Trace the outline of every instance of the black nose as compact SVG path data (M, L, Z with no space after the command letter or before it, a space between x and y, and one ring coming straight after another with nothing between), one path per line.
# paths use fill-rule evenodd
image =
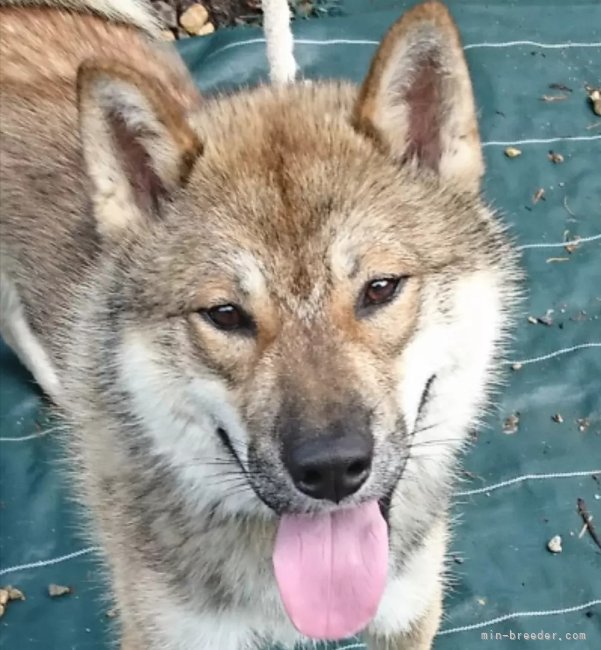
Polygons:
M374 441L370 437L348 435L337 439L325 436L304 441L295 445L290 445L284 458L285 463L295 484L300 491L315 499L329 500L337 503L356 492L365 482L370 474Z

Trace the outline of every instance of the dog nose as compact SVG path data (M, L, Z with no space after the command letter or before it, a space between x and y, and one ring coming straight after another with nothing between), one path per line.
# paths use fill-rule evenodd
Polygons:
M328 438L318 438L306 441L291 447L285 457L285 464L297 488L305 494L315 499L328 500L337 503L356 492L366 482L371 470L373 444L372 439L359 436L346 436L335 441Z

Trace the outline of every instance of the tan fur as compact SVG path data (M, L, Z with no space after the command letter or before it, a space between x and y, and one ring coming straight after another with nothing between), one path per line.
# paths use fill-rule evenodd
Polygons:
M93 223L87 216L87 180L83 174L77 122L76 77L79 64L90 59L109 60L114 64L123 63L143 70L162 86L165 107L176 102L189 112L199 103L199 97L180 60L170 46L151 42L133 26L108 23L100 17L40 8L4 8L6 2L2 0L0 7L2 22L0 33L0 81L2 88L0 107L2 142L0 186L2 194L2 217L11 227L3 225L1 265L11 274L21 297L27 304L32 326L51 348L56 339L52 333L56 322L58 305L48 303L46 296L55 293L68 297L98 250ZM39 173L36 161L44 161L44 174ZM54 354L62 356L62 343ZM36 275L38 282L31 282L31 275Z
M280 452L287 440L318 439L333 430L368 436L374 443L369 478L357 493L343 499L344 507L378 499L388 518L390 555L389 581L378 613L367 631L377 650L428 650L439 622L447 514L457 456L496 378L518 276L515 257L500 224L478 194L482 165L471 87L455 26L441 3L427 3L409 12L390 31L361 90L344 83L301 84L285 88L262 87L202 102L174 50L152 41L136 27L88 13L41 7L17 8L0 1L3 26L0 43L1 270L12 290L1 330L59 405L72 430L69 440L75 484L91 515L91 529L102 544L119 608L123 650L255 650L273 642L291 649L301 638L284 614L270 564L279 514L325 512L339 505L309 498L294 485ZM211 323L208 309L237 304L250 319L243 331L225 332ZM395 299L375 310L364 306L365 287L382 278L401 278ZM441 103L424 124L415 108L425 101Z
M160 27L158 18L152 13L151 8L147 0L2 0L0 6L11 7L35 7L64 10L74 12L89 12L109 20L115 23L123 23L138 28L154 36L158 34Z

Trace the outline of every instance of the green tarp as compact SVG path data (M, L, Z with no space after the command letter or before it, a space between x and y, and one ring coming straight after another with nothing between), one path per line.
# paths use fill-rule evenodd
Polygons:
M449 3L461 28L475 85L488 170L484 192L502 212L523 252L528 295L515 335L511 360L522 362L519 370L508 369L508 382L465 460L466 472L456 500L455 535L449 567L450 589L437 650L481 649L485 634L502 636L487 643L498 650L510 650L537 642L509 638L525 632L556 634L555 646L601 648L601 551L583 528L575 503L582 497L601 531L601 128L585 98L584 83L601 85L601 5L598 0L457 1ZM111 621L105 614L110 607L93 552L80 533L81 515L71 501L68 481L61 477L60 422L50 419L39 391L8 349L2 345L0 400L0 585L14 584L26 592L27 601L12 603L0 621L0 648L15 650L99 650L110 647ZM306 78L362 78L379 38L407 3L349 0L338 17L296 23L296 55ZM265 47L259 30L241 28L181 43L181 52L203 91L228 91L266 79ZM58 599L47 597L48 583L72 585L74 594ZM546 542L557 533L563 537L563 553L554 556L546 550ZM504 419L519 412L517 432L503 432ZM508 144L521 148L523 155L510 161L503 153ZM548 158L549 149L562 154L565 162L554 165ZM549 317L549 325L528 323L526 316ZM581 238L570 252L562 245L566 237ZM548 102L543 95L567 95L566 99ZM535 203L532 195L544 187L544 198ZM585 640L569 641L568 634L587 635ZM362 648L352 639L339 647ZM572 90L548 87L557 83Z

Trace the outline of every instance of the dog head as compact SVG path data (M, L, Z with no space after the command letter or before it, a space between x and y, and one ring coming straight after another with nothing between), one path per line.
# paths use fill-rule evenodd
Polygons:
M152 454L175 471L194 504L217 506L226 512L296 513L331 509L376 499L385 505L395 489L416 495L447 484L453 457L484 402L504 333L516 274L514 257L501 227L478 194L483 165L470 80L457 30L442 4L426 2L407 13L385 36L361 88L331 83L259 89L183 108L160 83L138 71L100 61L87 62L79 74L81 137L103 249L101 267L92 282L85 318L89 350L96 350L99 399L107 410L151 444Z

